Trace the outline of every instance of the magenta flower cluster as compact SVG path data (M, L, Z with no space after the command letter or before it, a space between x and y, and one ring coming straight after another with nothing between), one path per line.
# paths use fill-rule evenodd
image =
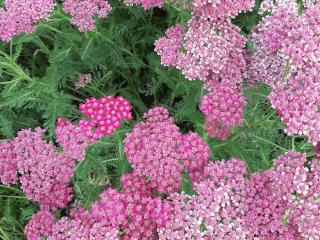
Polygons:
M224 140L229 137L231 128L237 125L243 125L243 118L245 103L246 103L244 97L237 91L227 86L219 85L211 92L203 96L201 100L200 109L205 117L205 127L209 136L218 138Z
M19 0L4 0L4 8L0 9L0 39L3 41L10 41L13 37L21 34L22 33L32 33L34 30L34 25L42 19L47 19L52 11L54 10L54 0L27 0L23 1Z
M320 38L319 34L320 14L318 7L313 7L309 4L307 9L299 16L297 9L294 9L281 7L280 1L278 5L273 5L272 15L265 18L261 21L253 33L251 37L254 43L254 50L249 61L250 66L247 73L251 83L261 81L270 86L272 91L269 98L273 107L277 112L287 127L285 131L288 135L297 134L302 135L306 135L311 143L315 145L320 141L320 115L318 111L320 92L319 84L320 52L319 48Z
M77 27L81 32L90 31L94 29L95 25L94 20L94 16L98 15L101 18L107 18L108 14L112 9L109 3L105 0L63 0L63 10L67 13L71 15L71 23Z
M196 133L181 134L173 119L169 115L168 111L162 107L157 107L149 110L145 115L146 122L140 122L136 124L131 133L128 134L124 140L124 151L129 162L132 166L135 172L142 177L147 177L152 187L156 188L158 192L165 193L170 193L180 189L181 183L181 174L183 170L190 172L190 176L197 178L197 175L201 175L203 168L207 162L210 155L210 149L202 139Z
M87 210L80 206L72 210L69 218L64 217L57 221L53 220L53 217L47 212L40 212L31 218L24 231L30 240L38 240L44 237L49 240L72 240L77 239L90 240L94 239L101 240L111 240L115 239L119 240L134 239L148 240L157 238L157 227L162 227L169 218L171 210L171 203L154 196L152 187L147 183L146 179L139 176L132 172L122 176L121 180L123 187L122 192L112 189L107 189L100 194L100 199L92 204L91 210Z
M132 120L131 111L131 106L129 102L125 99L121 97L107 96L99 99L93 98L87 99L85 103L79 106L81 112L86 115L88 119L84 119L80 120L79 124L81 131L85 133L87 137L95 139L101 138L105 135L111 136L121 125L121 120Z
M70 180L74 173L76 161L84 160L85 156L85 151L90 143L96 140L96 135L87 134L87 130L84 131L81 125L85 120L80 120L79 124L73 124L69 121L60 117L57 121L56 131L56 141L64 151L58 151L53 143L44 141L44 130L38 127L33 131L29 129L25 129L18 132L18 136L11 141L5 141L0 144L0 180L3 184L8 185L19 183L23 191L30 200L37 202L42 210L56 211L59 208L64 208L70 201L72 197L72 189L70 186ZM99 126L104 122L118 127L120 126L119 118L131 119L131 108L129 103L124 99L120 97L115 98L108 96L99 101L92 99L88 99L87 103L80 106L83 112L89 114L89 118L94 119L100 119ZM103 137L104 133L100 131L98 136ZM107 133L110 137L114 131Z

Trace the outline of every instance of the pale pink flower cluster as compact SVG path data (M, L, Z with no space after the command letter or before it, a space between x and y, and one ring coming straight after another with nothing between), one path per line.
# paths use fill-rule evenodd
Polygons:
M56 141L59 145L59 146L63 148L64 154L75 160L81 161L84 160L85 156L85 152L89 144L93 142L93 138L88 138L78 125L74 125L68 120L62 118L58 118L55 131L56 135Z
M71 15L71 23L77 27L81 32L92 31L95 27L94 18L96 15L102 18L106 18L112 9L109 3L105 0L63 0L63 10L67 13Z
M210 149L197 134L191 133L183 135L179 132L179 128L175 125L174 121L169 115L168 111L162 107L157 107L150 110L145 114L146 122L140 122L136 124L131 133L128 134L124 140L124 151L128 160L136 173L143 177L148 177L151 185L162 193L170 193L179 189L181 185L181 174L183 170L190 171L192 177L196 177L200 174L210 155Z
M190 8L191 8L194 15L197 16L211 19L212 20L222 19L230 17L232 18L236 16L240 13L244 11L248 11L252 9L255 5L255 1L253 0L241 0L237 1L231 0L223 0L225 1L217 0L214 1L210 0L193 0L190 4Z
M137 5L141 5L144 9L145 10L147 10L153 7L162 7L164 1L162 0L124 0L124 3L129 6Z
M263 19L259 24L252 35L252 39L255 45L253 55L249 61L250 65L248 72L247 72L251 83L260 80L271 87L272 91L269 98L273 106L279 114L283 121L288 127L284 130L290 135L295 134L306 135L311 143L315 145L320 141L320 126L319 122L320 116L318 110L320 96L319 85L320 51L318 47L320 43L319 29L320 19L320 12L318 8L309 8L304 11L302 15L298 15L298 13L286 8L279 8L271 15Z
M242 94L228 86L219 85L211 92L205 95L201 98L200 111L204 114L205 118L205 127L209 136L218 138L224 141L230 134L230 129L235 126L243 124L244 109L246 102Z
M238 88L241 86L242 76L245 71L246 62L244 56L245 39L240 35L240 29L231 23L229 19L213 21L203 18L193 17L188 23L188 30L184 33L183 28L180 24L170 28L166 31L166 36L160 39L155 42L155 51L161 56L161 63L167 66L174 66L182 71L183 74L190 80L199 79L206 83L206 88L212 89L221 82L229 85L234 88Z
M245 200L245 182L246 166L241 160L235 159L231 159L227 162L223 161L215 163L210 162L205 171L205 180L195 183L195 189L198 195L190 196L183 194L175 194L171 195L173 206L171 217L166 226L158 229L159 237L160 240L171 239L169 240L208 239L250 239L250 232L246 229L243 217L246 211Z
M17 0L4 0L4 8L0 9L0 39L4 41L10 41L13 37L18 35L22 33L32 33L34 30L34 26L42 19L47 19L52 11L53 11L55 6L54 1L50 0L23 0L25 1Z
M90 73L86 73L88 74L80 74L77 80L74 85L76 88L77 89L85 87L86 85L92 81L92 77Z
M284 8L287 10L293 11L294 12L298 12L298 6L297 1L293 0L263 0L260 7L259 12L261 14L265 13L266 12L273 13L278 10L282 8Z
M93 98L87 99L84 104L80 104L79 108L82 113L86 115L88 119L84 119L80 120L79 125L82 132L84 132L87 137L95 139L99 139L106 135L111 136L117 129L121 127L121 120L132 120L131 106L128 101L121 97L107 96L99 99Z
M5 141L0 143L0 182L5 185L9 185L17 183L18 179L17 172L16 159L15 161L16 156L12 143L7 141Z
M291 151L280 157L274 161L274 169L261 173L257 173L250 177L247 187L247 206L249 210L246 216L246 221L252 232L263 239L318 239L320 235L319 226L320 222L319 213L320 204L319 193L320 182L319 181L319 159L313 159L309 168L306 167L307 160L305 154L295 152Z

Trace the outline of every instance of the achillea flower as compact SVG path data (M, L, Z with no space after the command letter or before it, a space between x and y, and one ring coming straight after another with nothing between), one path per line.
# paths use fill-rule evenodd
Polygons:
M125 146L124 150L128 160L131 164L135 172L139 175L148 178L152 186L162 193L170 193L180 188L181 182L181 174L184 169L192 173L195 171L201 171L208 160L210 153L208 146L195 134L191 133L185 135L179 134L179 129L174 123L167 110L158 106L157 108L151 109L145 114L146 122L141 122L136 125L130 134L128 134L124 141Z
M251 239L250 233L245 227L242 219L246 209L244 205L245 183L244 175L246 172L244 163L236 159L232 159L230 162L210 163L206 171L209 175L205 176L208 179L195 183L195 189L198 195L190 196L183 194L172 194L171 197L173 207L170 219L165 227L158 228L159 238L161 240L170 239L174 240L181 239L243 239ZM223 177L226 172L228 177Z
M120 128L121 124L121 120L132 120L131 111L131 106L128 101L121 97L106 96L102 98L98 99L93 98L87 99L85 103L80 105L79 110L89 118L80 120L79 125L84 134L88 137L94 139L100 139L105 135L112 136L116 129Z
M55 221L55 220L54 216L48 211L42 210L36 214L32 216L32 217L27 224L24 229L24 232L28 240L40 240L50 235L52 230L53 225Z
M112 9L108 2L104 0L63 0L63 10L67 13L71 15L71 23L78 27L79 31L84 32L93 30L95 26L94 20L94 16L98 15L101 18L107 18L108 14Z
M287 127L284 131L289 135L296 134L308 136L310 142L315 145L320 141L320 127L318 123L320 118L318 111L318 107L320 103L320 85L316 78L305 76L298 76L287 81L290 83L288 88L287 84L278 84L270 94L269 97L273 108L275 108L280 116L282 121L286 124Z
M210 18L212 20L224 19L228 18L232 18L236 16L240 13L244 11L248 11L252 9L254 7L255 1L253 0L244 0L238 1L228 0L220 1L200 0L193 0L190 4L190 8L191 8L194 15L197 16L206 18Z
M80 74L78 78L77 82L75 82L74 87L75 85L76 89L82 88L86 86L86 85L92 81L92 77L90 73L86 74Z
M243 124L243 117L245 104L245 100L243 96L237 91L227 86L220 85L215 87L214 91L207 94L202 97L201 102L200 109L205 117L205 126L209 136L218 138L224 141L230 134L230 129L235 126Z
M0 39L4 41L10 41L13 37L18 35L22 33L30 33L34 31L34 26L42 19L47 19L52 11L54 10L54 2L51 0L28 0L24 1L16 0L4 0L4 8L0 10Z
M17 137L13 141L13 150L16 155L15 158L19 175L20 175L19 179L22 189L28 198L38 203L43 210L54 210L65 207L67 203L71 200L72 194L72 188L69 186L70 180L74 172L74 161L69 157L57 151L54 145L43 140L44 134L44 130L38 128L33 131L26 129L19 132Z
M109 188L100 194L100 199L93 203L90 210L86 210L82 207L71 210L70 218L65 217L56 222L52 228L52 234L48 236L48 240L66 240L83 239L88 240L95 239L102 240L106 239L111 240L115 239L120 240L142 239L143 240L156 239L157 235L156 230L157 226L163 226L170 215L171 205L157 197L152 196L152 189L145 179L140 177L133 172L122 176L121 181L123 185L123 190L122 192Z
M18 179L18 173L17 168L16 155L14 151L14 147L12 143L8 141L7 141L0 143L0 182L5 185L9 185L17 183Z
M240 33L240 29L227 20L210 21L202 18L194 17L188 23L188 31L183 35L183 30L181 25L169 28L166 33L166 36L160 39L155 42L155 51L161 56L161 61L164 65L173 66L181 70L184 75L190 80L199 79L206 83L206 88L212 89L216 85L222 82L233 88L239 88L242 81L242 76L245 71L246 62L244 55L245 40Z
M68 156L73 159L76 160L80 161L84 160L85 156L85 152L89 144L93 142L93 139L89 138L82 132L80 127L76 125L74 125L69 121L62 118L57 119L57 125L55 130L57 143L63 148L64 155Z
M124 0L124 2L125 4L130 6L135 5L140 5L145 9L143 10L148 10L149 8L156 7L162 7L163 3L163 0Z

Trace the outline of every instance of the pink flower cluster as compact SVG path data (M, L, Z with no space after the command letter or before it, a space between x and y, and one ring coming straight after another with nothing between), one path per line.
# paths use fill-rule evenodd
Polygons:
M214 91L207 94L202 97L201 102L200 109L205 117L205 126L208 134L212 137L216 137L224 141L230 134L230 129L235 126L243 124L244 107L246 103L244 97L237 91L227 86L220 85L215 88Z
M320 221L319 214L320 202L318 197L320 184L319 179L319 169L320 167L318 159L313 159L309 168L305 167L307 160L305 154L295 152L291 151L278 158L274 161L274 169L261 173L257 173L250 177L247 187L247 203L248 211L246 220L252 232L263 239L273 239L277 238L284 239L318 239L320 235L319 227Z
M240 29L231 23L230 20L222 19L224 20L211 21L204 18L193 17L188 23L188 31L184 34L183 26L179 25L169 28L166 32L166 36L160 39L155 42L155 51L160 55L162 64L168 66L174 66L182 71L183 74L190 80L199 79L206 83L206 88L212 89L221 82L235 88L239 88L242 81L242 76L245 71L246 64L244 54L245 40L240 34Z
M63 10L67 13L71 15L71 23L75 25L81 32L90 31L94 29L95 25L94 20L94 16L97 15L101 18L105 18L109 15L107 14L113 9L106 0L63 0Z
M319 177L320 164L317 158L312 160L309 168L305 167L307 160L304 154L291 151L281 156L275 160L273 169L251 175L247 175L245 163L237 159L232 159L215 163L209 163L205 170L204 179L194 183L194 189L198 191L196 195L190 196L183 194L171 194L172 208L171 217L165 226L158 228L159 239L250 239L318 239L320 235L319 227L320 221L320 197L319 193L320 181Z
M194 15L197 16L212 19L210 20L224 19L230 17L232 17L231 18L236 16L240 13L244 11L248 11L252 9L255 5L255 1L253 0L243 0L239 1L229 0L220 1L202 0L193 0L190 4L190 8L191 8Z
M283 121L288 127L284 130L290 135L295 134L306 135L311 143L315 145L320 141L320 126L319 121L320 117L318 110L320 96L319 85L320 51L318 47L320 43L319 29L320 19L320 13L319 9L310 7L304 11L303 15L298 15L297 11L289 10L285 8L277 8L272 14L261 21L252 35L252 39L255 45L253 54L249 62L250 66L247 72L251 83L260 80L271 87L272 91L269 97L273 107L279 114Z
M34 25L42 19L47 19L52 11L53 11L55 6L54 1L50 0L27 0L23 1L19 0L4 0L4 8L0 10L0 39L4 41L10 41L13 37L18 35L22 33L32 33L34 30Z
M173 206L171 217L166 226L158 229L160 240L197 239L250 239L250 233L246 227L243 218L246 211L245 200L245 182L246 167L244 163L237 159L232 159L227 162L223 161L216 163L209 163L205 171L205 179L195 183L195 189L198 195L190 196L183 194L175 194L171 195Z
M125 4L131 6L136 5L140 5L145 9L143 10L147 10L153 7L162 7L164 1L162 0L124 0L124 2Z
M62 118L58 118L55 131L56 135L56 141L59 145L59 146L63 148L64 154L71 158L75 160L81 161L84 160L85 156L85 150L87 149L88 145L94 141L94 139L90 138L88 138L78 125L74 125L69 121Z
M157 227L163 226L170 216L171 206L167 201L163 201L158 197L153 197L153 190L146 180L133 173L124 174L121 179L123 186L122 192L112 189L108 189L101 193L100 200L93 203L91 209L87 211L83 207L79 207L71 211L70 218L64 217L54 223L50 214L44 214L40 213L32 218L26 227L25 231L30 240L40 240L40 237L47 237L48 240L72 240L77 239L90 240L94 239L101 240L113 240L139 239L144 240L157 239ZM45 215L46 219L38 223L35 221ZM34 238L30 237L37 236Z
M42 209L49 210L55 210L59 208L65 207L67 203L71 200L72 195L72 190L69 185L70 180L73 175L74 169L74 161L63 153L57 151L54 145L43 140L44 134L44 130L38 128L33 131L26 129L19 132L17 137L10 142L1 143L1 154L0 169L8 172L1 177L1 182L8 185L19 181L22 189L28 198L38 203ZM11 177L7 176L10 172Z
M12 143L7 141L5 141L0 143L0 182L5 185L9 185L17 183L18 179L16 162L15 157L16 159L16 155L14 152L14 148Z
M107 96L99 99L93 98L87 99L85 103L79 106L81 112L89 118L80 120L79 124L81 131L85 133L86 136L90 138L97 139L102 138L105 134L111 136L121 125L121 120L132 120L131 111L131 106L128 101L121 97Z
M146 122L140 122L136 124L131 133L127 135L124 141L124 151L128 160L136 173L142 177L147 177L152 187L156 188L160 193L170 193L180 188L181 182L181 174L183 170L189 171L191 177L197 178L200 174L208 160L210 153L210 149L196 133L183 134L179 133L179 128L175 125L174 121L169 115L168 111L162 107L157 107L150 110L145 114Z
M76 88L77 89L85 87L86 85L92 81L92 77L90 73L86 73L88 74L80 74L77 81L76 81L74 85Z

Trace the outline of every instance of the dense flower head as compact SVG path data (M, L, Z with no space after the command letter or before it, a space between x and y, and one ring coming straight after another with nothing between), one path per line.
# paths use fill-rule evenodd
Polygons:
M225 19L225 18L234 17L238 15L240 13L244 11L248 11L252 9L255 5L255 1L253 0L243 0L239 1L227 0L222 1L220 0L216 1L204 0L193 0L190 4L190 8L191 8L194 15L196 16L208 18L212 20Z
M30 33L34 31L34 25L42 19L47 19L52 11L54 10L54 1L50 0L28 0L24 1L16 0L4 0L4 8L0 10L0 39L4 41L10 41L13 37L18 35L22 33Z
M17 164L16 159L16 155L13 148L14 148L12 143L8 141L5 141L0 143L0 182L5 185L9 185L17 183L18 179Z
M222 140L226 139L230 134L230 129L236 125L241 125L243 122L243 117L245 104L245 100L241 93L233 89L228 86L221 85L217 85L215 89L211 92L203 96L201 100L200 109L205 117L205 125L208 135L212 137L216 137Z
M287 126L284 131L289 135L296 134L308 136L310 142L315 145L320 141L320 127L319 123L320 116L318 111L318 107L320 103L320 83L318 77L311 77L306 75L304 76L297 76L288 80L290 82L289 87L285 84L278 84L270 94L269 97L273 108L276 109L281 119Z
M273 13L282 8L284 8L293 12L298 12L298 6L297 1L291 0L266 0L262 1L259 11L260 14L262 14L266 12Z
M63 150L64 154L68 156L73 159L81 161L84 160L85 156L85 152L88 146L92 141L92 139L87 137L81 130L81 129L78 125L74 125L68 120L61 118L60 117L57 121L56 130L55 128L56 137L56 141Z
M107 18L108 14L112 9L108 2L104 0L63 0L63 10L67 13L71 15L71 23L75 25L81 32L90 31L94 29L95 25L94 20L94 16L98 15L101 18Z
M129 102L125 99L121 97L107 96L99 99L93 98L87 99L85 103L79 105L80 111L87 116L88 119L84 119L80 120L79 125L84 134L88 137L95 139L101 138L105 135L112 136L116 129L120 128L121 124L121 120L132 120L131 106Z
M219 163L210 163L207 170L208 176L205 177L208 179L195 183L195 189L198 195L190 196L183 194L172 194L171 197L173 207L171 217L166 226L162 228L158 228L159 235L159 239L174 239L172 240L182 239L250 239L250 233L244 226L244 222L242 218L245 211L244 201L245 173L245 166L239 159L232 159L229 161L223 161ZM229 178L219 177L224 173L228 173ZM232 179L237 181L231 183Z
M210 155L210 151L207 145L200 138L197 134L191 133L183 135L179 132L179 128L175 124L173 120L169 115L167 110L161 107L156 107L145 113L146 121L137 123L131 133L127 135L124 141L125 146L124 150L128 160L131 164L135 172L141 176L148 178L152 186L162 193L170 193L180 188L181 182L181 174L183 170L191 171L196 177L197 172L202 170Z
M145 10L149 9L153 7L162 7L164 1L162 0L124 0L124 2L125 4L130 6L135 5L141 5Z
M77 89L85 87L86 85L92 81L92 77L90 73L86 73L88 74L80 74L77 80L74 85L76 88Z
M17 137L13 141L13 151L15 152L18 172L20 176L19 179L22 189L28 198L38 203L42 209L56 210L58 208L62 208L71 200L72 194L72 189L69 185L70 180L74 172L74 161L69 157L60 152L57 151L54 145L43 140L44 134L44 129L36 128L34 132L29 129L25 129L19 132Z
M50 212L45 210L41 210L36 214L32 216L32 217L27 224L24 229L24 232L28 240L40 240L50 235L52 230L53 225L55 221L54 217Z
M193 17L188 23L188 28L183 37L183 29L181 25L169 28L166 33L166 36L160 39L155 42L155 51L160 55L162 64L169 66L174 66L182 71L183 74L190 80L200 79L206 83L206 88L212 88L219 83L222 82L234 88L239 88L241 84L243 74L245 71L246 63L244 55L245 40L240 33L240 29L231 23L231 21L225 19L216 21L210 21L203 18Z
M320 202L318 198L319 194L319 163L318 159L313 159L309 168L306 167L307 160L305 154L292 151L290 151L274 160L274 165L273 169L260 173L254 173L248 182L246 189L247 193L246 198L246 204L248 208L248 212L246 215L246 222L248 226L255 235L263 237L263 239L276 239L279 237L282 239L315 239L319 238L319 212Z
M191 132L181 136L181 141L179 145L178 152L181 160L184 167L187 171L190 178L194 181L199 180L202 176L204 168L208 162L211 152L209 147L198 134Z
M68 239L72 240L77 238L86 239L119 239L123 240L128 239L143 239L147 240L152 239L156 239L157 235L156 230L157 226L163 226L169 217L171 209L171 205L165 201L163 201L158 197L153 197L150 185L145 180L133 172L122 176L121 180L123 188L121 192L112 188L107 189L100 194L99 200L93 203L90 210L85 210L82 206L71 211L70 218L63 218L54 224L51 236L47 239L56 240Z

